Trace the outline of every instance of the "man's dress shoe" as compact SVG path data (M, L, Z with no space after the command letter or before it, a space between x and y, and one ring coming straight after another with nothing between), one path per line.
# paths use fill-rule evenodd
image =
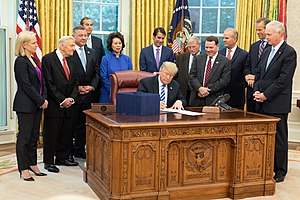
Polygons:
M274 178L275 182L278 183L283 182L285 180L285 176L279 175L275 175Z
M75 154L74 157L79 158L86 159L86 153L78 153L80 154Z
M58 169L55 165L49 164L44 164L44 168L50 172L57 173L59 172L59 167Z
M78 164L78 162L72 162L68 160L59 160L54 162L56 163L54 164L58 165L73 166L77 166Z
M68 161L73 162L75 162L74 156L73 155L69 155Z

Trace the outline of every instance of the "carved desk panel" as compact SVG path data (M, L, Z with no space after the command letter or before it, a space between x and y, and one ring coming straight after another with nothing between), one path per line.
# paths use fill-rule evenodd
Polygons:
M87 163L85 175L87 182L100 198L101 200L116 199L145 200L176 200L192 200L229 197L235 199L256 196L273 195L275 191L275 183L272 178L273 177L275 130L277 118L239 111L216 114L207 114L200 116L190 116L175 114L162 114L158 116L149 116L143 117L114 114L103 115L86 111L87 119Z

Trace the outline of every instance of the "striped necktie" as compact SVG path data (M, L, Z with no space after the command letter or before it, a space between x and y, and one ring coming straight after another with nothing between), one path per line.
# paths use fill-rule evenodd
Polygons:
M259 46L258 58L260 58L265 46L265 41L261 41L260 48Z
M211 61L212 57L209 57L209 58L206 69L205 77L204 81L204 85L202 86L206 87L207 85L208 79L211 71L212 65L212 59Z
M164 102L165 102L165 85L162 85L161 87L160 100Z

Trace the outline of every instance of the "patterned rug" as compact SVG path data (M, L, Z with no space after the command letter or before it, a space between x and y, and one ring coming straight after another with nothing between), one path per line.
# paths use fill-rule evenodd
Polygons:
M17 166L16 155L14 152L13 154L11 154L3 156L0 157L0 176L6 174L10 172L15 171L17 170ZM38 159L37 161L38 163L42 163L43 157L43 149L41 148L40 147L37 151L37 155Z

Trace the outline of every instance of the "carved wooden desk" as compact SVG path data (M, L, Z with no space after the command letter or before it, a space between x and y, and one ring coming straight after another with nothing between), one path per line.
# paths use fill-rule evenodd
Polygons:
M87 117L87 144L86 181L102 200L113 199L156 200L166 200L170 199L191 200L228 197L236 199L254 196L273 195L275 191L275 183L273 179L273 168L276 118L250 113L245 113L241 111L229 112L218 114L208 114L201 116L189 116L178 114L162 114L158 116L150 116L142 117L113 114L102 115L98 113L93 113L85 110Z

